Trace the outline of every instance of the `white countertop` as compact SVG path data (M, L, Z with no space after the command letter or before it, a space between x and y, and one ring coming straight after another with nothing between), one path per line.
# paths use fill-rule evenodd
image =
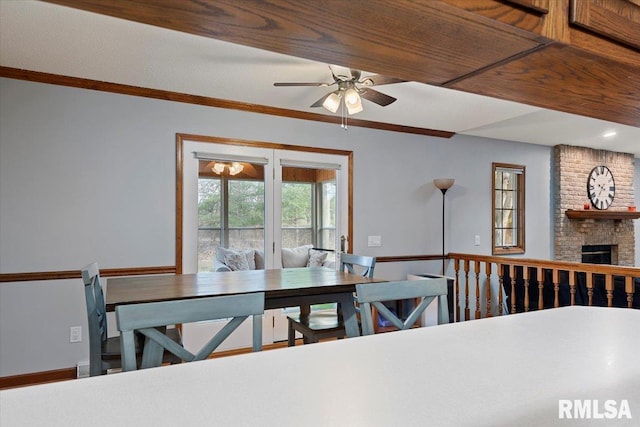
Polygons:
M22 426L120 426L124 425L315 426L505 426L640 425L640 310L588 307L562 308L308 345L125 373L0 391L0 423L1 427ZM633 420L567 420L558 418L558 399L603 401L628 401Z

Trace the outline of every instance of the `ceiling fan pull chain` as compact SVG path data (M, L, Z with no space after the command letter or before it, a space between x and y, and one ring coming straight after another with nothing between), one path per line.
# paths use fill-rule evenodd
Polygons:
M344 100L343 99L340 106L341 110L341 126L346 132L348 129L348 125L347 127L348 122L348 118L347 114L346 107L344 104Z

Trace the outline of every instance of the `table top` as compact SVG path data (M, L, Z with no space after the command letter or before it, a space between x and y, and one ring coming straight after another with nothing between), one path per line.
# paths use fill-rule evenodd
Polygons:
M265 299L295 297L313 294L344 292L354 292L356 284L383 281L378 279L368 278L331 269L319 267L297 268L239 271L173 275L140 276L123 278L109 278L107 282L106 303L108 311L112 311L116 305L121 304L162 301L178 299L246 293L253 292L265 292Z
M149 425L310 426L388 426L395 425L474 426L511 426L634 425L640 417L640 331L640 310L591 307L567 307L327 342L78 380L0 391L0 426L9 427L20 425L77 426ZM601 409L605 400L627 401L634 419L559 420L559 399L600 400Z

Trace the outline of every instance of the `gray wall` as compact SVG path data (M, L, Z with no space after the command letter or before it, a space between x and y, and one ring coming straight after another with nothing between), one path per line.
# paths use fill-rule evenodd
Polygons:
M65 270L76 270L95 260L104 268L174 265L175 165L175 133L186 133L339 149L354 150L354 252L376 256L391 255L438 254L441 250L441 193L431 185L434 177L454 177L457 183L447 194L447 251L490 254L491 206L491 165L492 161L527 165L526 258L552 258L550 213L551 147L461 136L445 139L350 127L347 133L335 125L298 120L0 78L0 273ZM81 279L38 282L0 283L0 376L67 368L89 359L87 343L69 344L69 326L87 325ZM441 261L378 264L376 274L387 279L404 279L407 273L439 272ZM367 235L382 235L382 247L367 248ZM480 235L481 246L474 246L474 236Z

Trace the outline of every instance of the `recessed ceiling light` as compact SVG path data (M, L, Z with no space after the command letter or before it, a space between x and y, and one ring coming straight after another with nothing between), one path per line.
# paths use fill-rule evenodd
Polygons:
M616 135L618 133L615 131L608 131L603 134L603 137L608 138L610 138Z

